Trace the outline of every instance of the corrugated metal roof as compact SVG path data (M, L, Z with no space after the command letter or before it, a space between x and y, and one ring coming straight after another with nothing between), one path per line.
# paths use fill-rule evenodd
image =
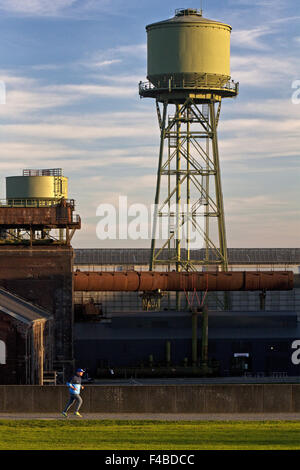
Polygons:
M107 249L75 249L75 265L105 265L116 264L121 265L125 264L134 265L148 265L150 258L150 249L145 248L137 249ZM229 264L277 264L296 265L300 264L300 248L271 248L267 249L263 248L228 248L228 254ZM203 260L205 256L205 249L191 250L191 259L196 260ZM168 259L168 252L166 250L159 259ZM185 259L186 250L182 249L182 258ZM213 260L213 253L211 253L211 259Z
M31 323L37 320L41 320L45 319L47 320L52 317L47 311L30 303L18 296L13 293L6 290L7 289L0 288L0 310L7 314L12 316L21 321L25 323Z

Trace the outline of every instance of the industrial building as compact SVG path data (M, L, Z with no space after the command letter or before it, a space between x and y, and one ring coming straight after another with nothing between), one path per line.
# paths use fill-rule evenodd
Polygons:
M272 376L298 375L300 291L300 249L236 249L227 247L226 230L218 142L218 124L221 117L221 104L224 99L238 97L239 83L233 81L230 70L230 25L203 17L201 9L178 9L173 18L147 25L147 82L140 81L138 91L141 98L154 100L160 133L153 231L148 249L72 249L72 240L81 223L80 216L75 213L75 201L68 196L68 180L60 168L44 169L24 169L22 175L6 177L6 199L0 205L0 384L46 384L45 378L53 372L62 383L76 366L85 367L92 377L135 377ZM191 230L195 230L205 243L202 249L191 249ZM163 220L167 221L167 237L163 241L155 236Z
M74 201L67 199L67 180L62 174L62 169L51 169L47 170L24 170L22 176L6 177L6 199L0 206L0 286L10 293L30 302L32 311L37 307L44 311L53 321L53 336L50 362L44 356L44 363L41 369L49 372L54 370L62 377L72 371L74 366L73 343L73 250L70 243L76 229L81 227L80 217L74 214L75 206ZM10 382L43 384L43 372L36 375L27 375L26 381L21 373L10 376ZM15 351L11 349L13 343L7 343L6 350L7 359L2 368L1 381L7 381L5 370L9 370L11 357L15 357ZM5 338L0 338L4 342Z
M209 309L208 316L208 357L217 364L216 376L243 375L275 376L298 375L300 365L292 363L293 347L294 341L300 338L299 322L300 302L300 249L228 249L229 271L290 271L294 272L294 288L290 290L276 291L267 291L263 296L261 291L238 291L230 292L231 310L224 311L222 307L223 292L210 292L206 300ZM165 374L170 377L191 374L187 367L192 358L192 320L191 309L185 294L181 294L181 311L176 311L176 296L174 292L165 294L160 300L158 310L143 311L142 297L140 292L86 292L75 291L75 310L77 317L75 324L75 354L78 361L85 364L92 376L107 377L110 369L118 370L119 377L142 374L155 377ZM92 272L110 272L147 271L150 249L75 249L75 257L74 266L76 270ZM197 334L199 357L202 347L202 324L200 315ZM196 307L203 300L204 292L199 291L193 300ZM161 271L168 271L168 259L165 265L161 265ZM189 300L194 296L190 292ZM201 253L197 253L197 257L201 257Z

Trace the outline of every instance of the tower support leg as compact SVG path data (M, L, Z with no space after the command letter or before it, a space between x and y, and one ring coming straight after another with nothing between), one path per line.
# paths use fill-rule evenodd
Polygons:
M160 145L151 247L150 264L151 271L161 264L167 264L169 270L182 271L194 271L198 269L218 269L226 271L228 266L224 208L222 191L217 132L220 110L220 102L213 97L205 102L198 102L193 98L188 96L185 102L164 101L162 105L162 112L160 103L156 101L158 118L160 129ZM168 221L167 238L159 238L163 224L162 221ZM193 248L198 250L201 255L195 258L191 254ZM175 111L173 115L167 115L174 103ZM163 183L164 177L167 177L165 186ZM157 248L158 238L161 246ZM174 220L173 226L170 220Z

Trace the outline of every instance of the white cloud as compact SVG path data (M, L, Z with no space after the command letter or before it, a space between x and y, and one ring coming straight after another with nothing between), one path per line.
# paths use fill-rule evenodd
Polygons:
M263 43L260 39L266 35L275 34L276 30L275 32L274 27L272 31L269 27L265 26L247 30L236 30L232 32L232 45L238 47L262 50L270 49L270 46Z
M284 201L278 197L276 198L266 195L254 195L256 196L248 197L228 198L226 201L226 209L237 214L244 213L247 211L248 215L250 210L256 213L258 209L260 209L260 213L266 209L267 213L270 209L271 206L279 210L285 209L285 212L289 205L288 201Z
M66 62L62 64L50 64L52 63L46 64L39 64L32 66L32 70L43 71L53 70L64 69L68 67L72 67L72 68L80 66L91 68L100 69L107 68L112 65L115 64L122 62L122 60L118 59L113 59L111 60L106 60L98 61L94 60L86 61L80 61Z
M63 85L51 86L47 89L55 91L55 90L59 93L70 93L75 96L78 93L80 97L87 96L101 96L110 97L127 98L132 96L137 95L137 84L136 88L127 86L126 87L121 85L121 79L119 86L98 85L91 84L69 85Z
M269 130L265 132L258 125L250 129L245 131L240 135L238 131L234 136L228 132L228 139L220 138L219 147L220 145L220 153L222 160L231 161L245 160L250 158L261 159L262 162L270 158L299 157L300 153L299 148L299 134L290 136L289 134L280 130L280 126L277 127L278 130L273 132Z
M141 126L119 125L112 126L106 123L99 123L98 125L88 126L80 125L80 119L78 119L78 124L74 125L62 124L58 125L46 123L36 124L19 124L17 125L9 124L5 126L5 130L6 136L25 137L35 139L35 138L48 139L71 140L76 140L83 141L87 139L91 140L121 138L145 138L154 135L154 129Z
M240 82L241 86L253 86L263 88L263 87L278 86L279 82L282 86L284 80L290 88L291 84L291 80L298 77L299 59L294 57L285 57L262 54L246 54L244 55L232 55L231 60L232 76L235 80Z
M269 22L272 24L281 24L281 23L286 25L287 22L291 22L298 21L300 18L300 16L295 15L295 16L284 17L280 16L279 18L274 19Z
M6 86L6 105L0 105L0 116L8 120L24 118L25 114L27 117L27 123L41 115L42 111L52 108L58 108L75 104L81 102L83 107L92 97L119 99L126 100L134 97L138 97L138 77L118 77L117 81L106 76L102 82L110 82L110 85L104 84L83 83L81 84L44 85L41 81L34 79L15 75L11 72L3 71L0 75L0 80L4 82ZM101 77L98 77L100 83Z
M255 7L259 7L268 12L271 10L272 11L276 11L276 13L281 12L284 8L285 7L284 2L281 1L283 0L231 0L231 4L232 3L236 6L237 4L246 6ZM270 9L267 8L270 7Z
M228 103L224 111L221 115L219 126L219 140L220 152L222 159L226 160L243 161L248 158L260 158L266 161L268 158L300 156L299 142L300 126L300 105L296 105L292 104L291 99L278 99L260 100L256 99L243 102ZM300 173L300 164L298 170Z
M241 103L237 99L236 106L230 106L229 104L228 110L230 113L232 115L240 117L244 116L257 118L258 117L277 119L281 121L287 119L287 118L291 119L296 120L300 119L300 105L293 104L291 99L286 99L275 98L271 99L266 99L260 100L256 99Z
M88 66L92 66L97 68L101 68L109 66L113 64L119 63L122 61L119 59L113 59L111 60L105 60L97 62L97 61L93 63L87 64Z
M118 63L124 62L124 60L128 61L129 58L140 59L146 61L147 47L146 43L140 43L138 44L134 44L124 45L99 51L92 54L85 60L80 64L88 67L100 68Z
M29 15L46 16L51 16L56 15L63 10L75 4L77 0L12 0L0 0L0 10L13 13Z
M136 56L146 55L147 49L147 45L146 43L143 43L139 44L132 44L124 46L120 46L110 50L114 52L114 53L119 54L131 55Z
M24 140L14 141L9 141L1 140L0 153L1 157L0 168L21 168L25 166L40 166L42 160L44 166L50 167L58 165L67 168L72 168L72 171L79 169L86 169L90 166L99 168L114 165L123 165L144 168L155 168L157 157L157 147L146 147L142 145L134 147L133 149L129 147L124 149L116 148L103 149L95 150L77 147L71 143L47 142L40 141L36 142L28 142Z
M51 108L61 107L75 102L76 98L66 95L54 93L45 89L43 92L42 90L36 91L28 91L6 90L6 104L1 106L0 107L0 116L8 118L15 119L25 114L29 115L33 112Z

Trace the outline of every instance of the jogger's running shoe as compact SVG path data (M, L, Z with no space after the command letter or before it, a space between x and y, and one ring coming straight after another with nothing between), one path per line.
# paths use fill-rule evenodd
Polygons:
M67 416L68 416L66 412L63 411L61 414L65 417L67 418Z
M74 412L74 415L81 417L83 416L77 411L78 412Z

